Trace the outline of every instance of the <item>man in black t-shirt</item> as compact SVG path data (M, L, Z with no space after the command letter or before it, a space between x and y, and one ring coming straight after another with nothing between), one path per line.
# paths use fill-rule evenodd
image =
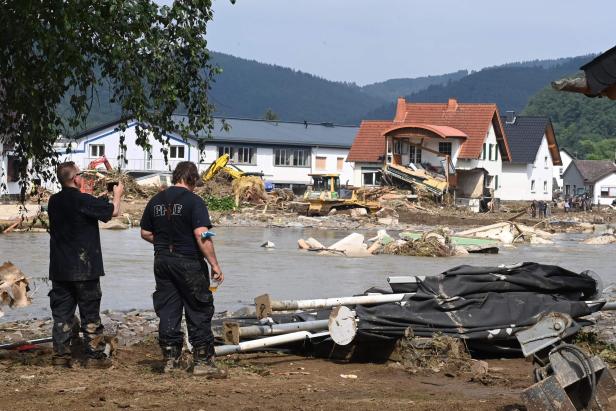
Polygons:
M48 205L50 244L50 254L49 277L53 286L49 293L50 303L54 324L52 332L54 355L52 361L54 365L71 367L71 350L70 345L76 307L79 306L79 310L88 364L96 366L107 366L111 364L104 352L104 344L102 340L103 328L99 315L101 295L99 278L104 275L98 221L107 221L120 214L120 200L123 193L123 184L116 185L113 190L113 203L109 202L107 197L98 198L80 192L81 174L74 162L66 162L58 165L57 176L63 190L50 197Z
M209 288L208 267L203 257L211 266L211 277L220 283L225 279L216 257L213 242L206 234L212 227L207 208L203 200L193 192L196 185L201 181L196 165L187 161L178 164L173 173L172 180L173 186L157 194L148 202L141 220L141 235L143 239L153 244L155 253L154 270L156 289L153 295L154 308L160 320L159 327L159 341L166 363L163 371L168 372L179 367L183 343L183 335L180 328L183 311L186 316L189 340L193 347L193 361L192 374L213 378L224 378L227 374L215 366L214 338L211 328L211 320L214 313L213 297Z

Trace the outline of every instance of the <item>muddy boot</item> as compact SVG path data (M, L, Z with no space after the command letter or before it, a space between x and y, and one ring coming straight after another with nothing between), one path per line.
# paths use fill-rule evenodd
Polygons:
M53 354L52 359L52 365L57 368L71 368L72 364L71 354Z
M112 362L111 358L107 356L104 352L100 351L95 351L87 353L86 358L86 368L104 369L112 367Z
M227 378L227 374L226 370L221 369L216 366L214 359L213 348L204 347L196 348L195 346L193 354L194 364L192 370L192 374L196 376L203 376L209 379L222 379Z
M180 364L182 353L182 348L175 346L164 346L166 347L161 347L165 363L163 369L163 373L170 373L180 368Z

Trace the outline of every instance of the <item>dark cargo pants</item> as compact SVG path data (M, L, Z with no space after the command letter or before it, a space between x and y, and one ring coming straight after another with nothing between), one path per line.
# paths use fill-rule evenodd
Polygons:
M70 355L71 351L70 346L75 319L75 310L78 305L86 353L104 350L104 345L100 344L101 340L95 337L103 335L103 328L99 313L102 294L99 279L86 281L52 281L52 288L49 293L51 310L54 322L52 333L54 353L58 355Z
M183 335L181 329L182 312L185 313L189 339L194 348L206 348L213 355L214 343L214 338L211 328L211 321L214 313L213 296L209 289L208 267L204 260L164 251L156 253L154 264L154 271L156 283L156 290L153 295L153 302L154 308L160 320L159 329L159 344L163 347L172 346L179 347L183 346Z

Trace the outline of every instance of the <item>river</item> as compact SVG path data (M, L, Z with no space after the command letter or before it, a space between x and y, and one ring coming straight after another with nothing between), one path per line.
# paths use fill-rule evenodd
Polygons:
M326 245L349 234L344 231L309 229L245 227L218 227L215 239L216 250L225 276L225 282L215 294L216 311L230 310L251 304L255 296L266 293L277 299L333 297L358 293L372 286L385 286L388 275L433 275L460 264L481 265L494 265L530 261L553 264L578 272L588 269L595 271L602 277L606 285L616 280L615 259L616 245L595 246L580 244L583 235L559 234L554 245L520 245L508 248L502 247L498 255L473 254L461 257L439 258L395 256L382 255L365 258L353 258L322 256L298 250L297 239L313 236ZM151 297L154 287L152 269L153 255L151 245L140 239L138 229L116 231L100 230L106 275L101 281L103 290L102 309L124 310L152 308ZM50 316L47 294L49 286L45 280L48 268L49 236L44 233L14 233L0 236L0 263L11 260L30 278L34 294L32 306L16 310L6 309L3 321ZM275 249L260 248L260 244L268 240L277 244Z

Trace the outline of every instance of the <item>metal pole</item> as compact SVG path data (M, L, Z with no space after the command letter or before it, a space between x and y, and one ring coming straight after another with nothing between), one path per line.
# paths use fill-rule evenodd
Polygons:
M274 311L307 310L311 309L328 308L339 306L377 304L402 301L407 296L414 295L410 293L399 293L395 294L372 294L359 296L326 298L322 299L300 300L272 300L268 294L263 295L255 298L255 305L258 318L263 318L268 316Z
M247 341L234 345L224 345L215 347L215 352L217 356L262 349L282 344L304 340L307 338L310 339L318 337L324 337L329 335L328 331L313 334L307 331L301 331L297 332Z
M0 344L0 349L12 349L20 347L26 345L35 345L47 343L52 342L52 337L45 337L41 338L28 340L23 340L10 343Z
M315 320L313 321L300 321L291 323L277 324L256 325L240 327L240 324L236 322L223 322L223 335L225 342L232 344L238 344L241 338L249 338L272 335L279 335L299 331L319 331L328 329L328 320Z

